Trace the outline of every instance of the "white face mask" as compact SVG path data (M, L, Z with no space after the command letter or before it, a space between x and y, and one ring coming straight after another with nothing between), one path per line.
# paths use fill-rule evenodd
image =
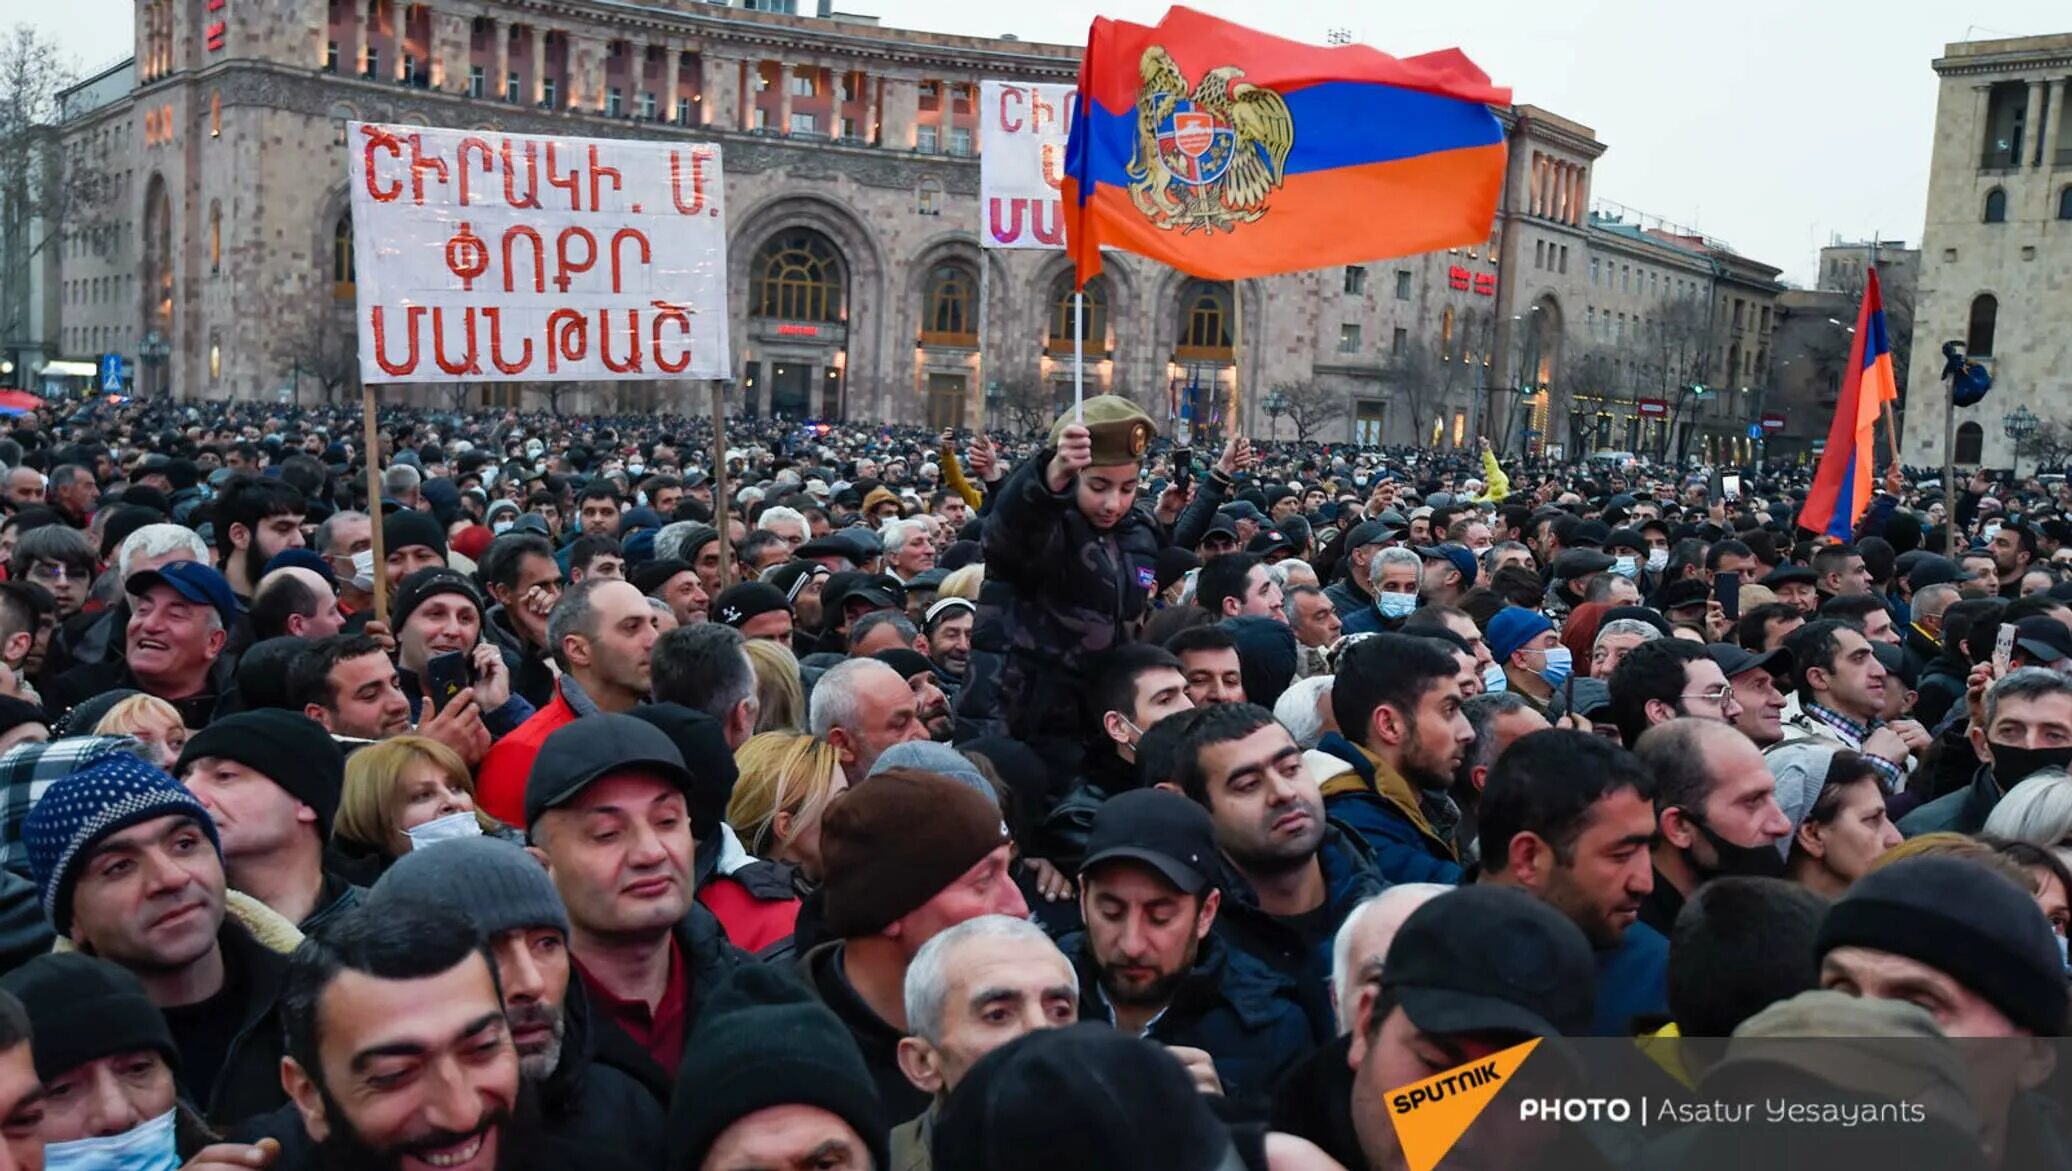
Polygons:
M637 477L645 474L646 469L644 464L638 462L627 465L626 471L629 475Z
M1668 550L1664 548L1651 548L1648 553L1646 561L1647 568L1652 571L1659 571L1665 568L1668 560Z
M85 1138L67 1142L46 1144L44 1148L45 1171L174 1171L181 1166L175 1144L175 1109L117 1135Z
M500 519L494 523L492 527L494 533L500 535L509 531L513 526L515 522L507 519Z
M480 836L482 832L477 815L470 810L447 815L405 830L414 851L442 841Z
M1496 663L1492 663L1482 671L1484 692L1489 693L1499 693L1507 690L1508 682L1503 666Z

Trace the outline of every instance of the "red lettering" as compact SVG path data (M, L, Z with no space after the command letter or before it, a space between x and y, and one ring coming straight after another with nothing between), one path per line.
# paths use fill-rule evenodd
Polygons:
M623 291L620 245L629 240L638 246L639 263L644 266L652 262L651 246L646 236L636 228L627 227L621 229L613 235L611 243L611 268L612 290L615 294Z
M405 327L409 337L405 361L399 363L392 360L387 354L387 333L383 306L377 305L371 309L370 318L377 364L389 375L399 378L414 373L419 361L418 323L425 312L425 306L413 305L406 309Z
M1030 201L1031 230L1036 239L1048 245L1063 244L1063 222L1062 201L1053 200L1045 202ZM1044 221L1044 212L1047 207L1050 213L1048 226Z
M520 374L529 368L533 352L533 343L529 337L522 338L523 348L520 357L514 362L507 361L501 353L501 320L503 309L495 307L487 307L482 310L482 314L489 321L491 358L498 370L507 375Z
M1057 112L1054 106L1043 98L1040 91L1032 91L1032 128L1038 133L1042 132L1046 122L1055 123L1057 119Z
M450 375L481 374L481 369L477 360L477 346L475 334L476 308L470 307L465 309L463 319L466 346L465 351L458 361L449 360L446 355L443 307L434 307L431 311L435 360L443 371Z
M573 168L564 175L557 174L555 168L556 144L550 140L545 147L545 167L548 186L559 187L569 192L571 210L583 210L581 203L581 173L579 168Z
M1064 177L1063 168L1063 159L1064 149L1062 144L1052 142L1043 144L1041 151L1041 172L1046 184L1054 190L1061 190Z
M687 368L691 360L691 320L687 312L688 306L680 303L653 301L656 312L652 320L651 333L656 367L666 373L680 373ZM662 354L662 330L665 323L672 323L680 327L683 337L683 350L680 358L672 362Z
M470 222L462 221L456 233L449 241L445 250L445 260L450 270L461 279L464 291L472 291L473 283L487 270L489 263L487 246L472 232Z
M412 178L413 201L420 206L424 203L424 174L428 171L435 172L438 180L442 184L448 182L448 166L445 161L436 157L428 157L423 154L422 135L413 133L409 138L411 153L410 167Z
M486 174L493 172L495 164L495 153L486 141L476 136L470 136L462 140L457 151L457 182L460 206L465 207L470 204L470 177L469 154L471 150L478 152L480 157L480 169Z
M630 356L622 362L614 359L611 348L611 333L609 321L610 309L599 309L599 339L600 357L606 368L615 373L630 373L644 371L644 360L639 332L639 310L628 308L626 326Z
M507 228L502 240L502 249L504 273L504 287L506 292L516 292L514 285L515 268L512 253L514 239L528 240L532 247L533 283L535 293L543 293L545 285L544 264L544 242L538 231L529 226L520 224Z
M1019 87L1007 86L1002 88L1000 100L999 123L1001 129L1010 133L1019 131L1023 124L1018 114L1011 115L1008 110L1011 100L1018 105L1022 104L1024 95Z
M386 151L391 159L401 160L401 140L378 126L363 124L361 128L366 138L363 153L363 165L364 179L369 195L378 202L394 201L400 194L402 185L400 179L394 180L385 190L378 185L375 152L379 150Z
M580 362L587 357L588 336L587 332L588 318L579 310L563 308L555 311L547 318L545 339L548 373L558 372L558 361Z
M601 180L608 178L615 193L621 189L621 175L618 169L602 166L599 161L599 151L597 145L590 145L588 153L591 207L593 211L602 209L601 190Z
M692 152L692 198L687 204L683 194L681 156L672 149L670 163L672 195L676 207L681 215L698 215L705 205L703 165L712 153L707 148L695 148Z
M994 239L1003 244L1011 244L1020 237L1022 212L1026 200L1018 199L1004 201L995 197L990 203L990 230ZM1002 227L1002 213L1003 201L1007 207L1009 216L1007 227Z
M557 267L555 281L557 288L564 293L568 292L574 276L591 271L597 259L597 246L595 237L589 230L581 227L569 227L563 229L556 239ZM569 245L572 239L580 241L584 248L584 254L579 263L572 259Z
M514 208L529 209L539 208L537 160L537 143L529 141L524 143L523 154L526 178L526 191L521 199L514 190L514 182L517 172L513 164L511 140L505 139L501 146L500 155L504 172L504 192L507 203Z

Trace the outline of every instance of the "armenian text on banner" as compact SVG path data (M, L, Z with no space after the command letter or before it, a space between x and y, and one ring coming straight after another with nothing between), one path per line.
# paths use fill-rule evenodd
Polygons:
M1076 102L1076 88L1068 84L1026 84L996 81L980 82L981 119L980 200L983 219L982 246L990 248L1063 249L1064 243L1062 190L1067 139Z
M729 372L724 198L720 148L712 144L571 138L352 122L348 131L361 375L367 383L483 381L616 381L726 377Z

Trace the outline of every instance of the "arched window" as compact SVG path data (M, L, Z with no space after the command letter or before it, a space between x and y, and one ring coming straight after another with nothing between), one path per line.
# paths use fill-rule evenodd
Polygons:
M2002 188L1996 187L1988 191L1984 204L1983 222L1988 223L2004 223L2006 218L2006 194Z
M220 273L222 256L222 219L220 202L211 202L209 217L209 249L211 274Z
M936 265L929 274L924 304L922 342L931 345L972 346L977 343L977 305L976 280L967 267L957 262Z
M1050 320L1047 346L1054 354L1070 354L1073 348L1074 332L1074 283L1071 271L1059 274L1051 289L1053 310ZM1106 354L1108 304L1105 278L1097 277L1088 283L1084 291L1083 327L1084 349L1087 353Z
M941 215L944 198L944 187L939 180L931 176L922 178L917 185L916 194L916 214L927 216L937 216Z
M349 211L341 214L334 225L333 240L333 272L334 296L340 299L348 299L354 296L356 288L356 268L354 256L353 227Z
M822 234L806 229L796 229L772 237L757 256L752 269L751 307L753 316L815 322L837 322L843 320L843 282L841 262L833 245Z
M1983 293L1975 297L1971 305L1967 338L1967 354L1971 356L1991 356L1994 351L1997 316L1997 298L1989 293Z
M221 138L222 119L220 91L212 91L210 98L210 134L212 138Z
M1453 349L1454 319L1453 307L1449 306L1442 311L1441 334L1441 355L1442 361L1450 361Z
M1198 282L1188 286L1181 299L1180 307L1178 352L1180 357L1204 360L1230 360L1232 347L1230 287L1226 284L1207 284Z
M2072 185L2069 185L2061 190L2058 202L2056 216L2060 220L2072 220Z
M1956 434L1955 448L1953 463L1974 465L1982 462L1983 440L1983 428L1978 422L1965 422L1958 427Z

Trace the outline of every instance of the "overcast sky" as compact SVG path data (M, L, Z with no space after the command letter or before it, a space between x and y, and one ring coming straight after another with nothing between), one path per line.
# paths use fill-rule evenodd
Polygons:
M1515 97L1591 127L1609 148L1596 167L1592 195L1716 236L1748 255L1782 267L1787 279L1810 284L1817 248L1831 237L1920 240L1936 89L1930 62L1951 41L2072 31L2072 7L2059 0L1744 0L1728 5L1700 5L1681 0L1423 0L1196 0L1197 7L1288 37L1320 42L1335 28L1400 57L1450 45L1462 48ZM1155 24L1166 0L1051 0L1030 6L951 0L839 0L837 9L876 14L886 25L1078 43L1096 13ZM133 0L67 0L39 8L30 19L60 40L84 68L130 53Z

